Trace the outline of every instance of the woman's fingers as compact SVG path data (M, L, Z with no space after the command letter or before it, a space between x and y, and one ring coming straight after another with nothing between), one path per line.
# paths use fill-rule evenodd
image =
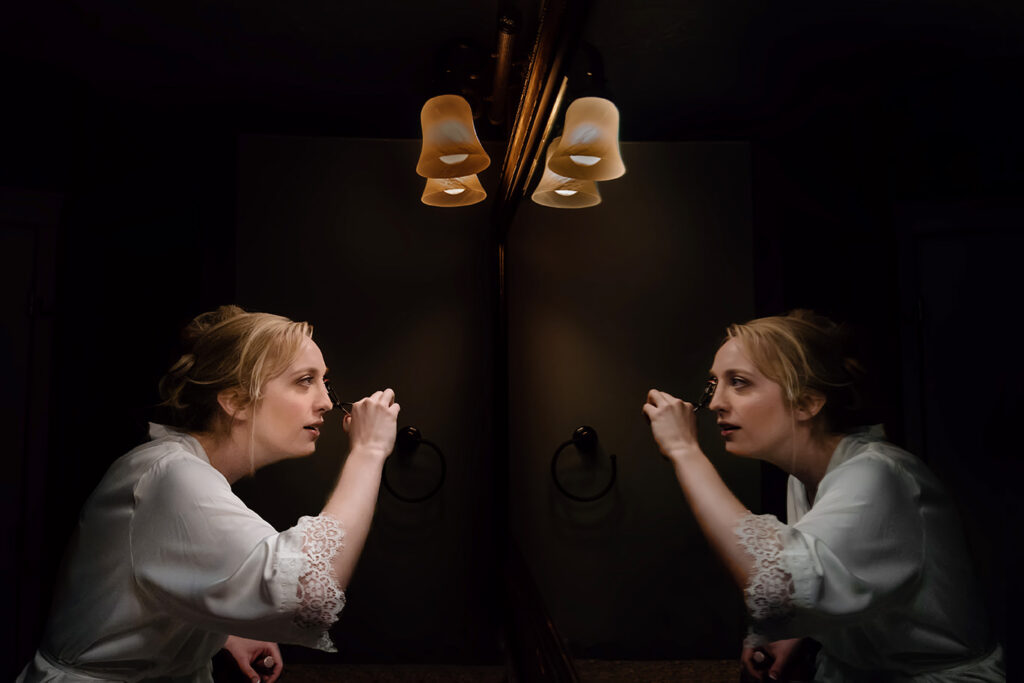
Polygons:
M394 390L390 388L376 391L352 405L356 405L360 403L369 402L379 403L389 407L395 401L395 394Z
M368 448L385 457L393 451L397 432L397 419L400 409L400 405L394 402L395 394L393 389L388 388L375 392L354 404L351 417L346 419L345 428L349 435L350 443L353 448Z
M270 671L263 683L274 683L280 675L283 669L283 662L279 648L276 643L271 643L272 654L264 658L264 667ZM268 665L267 660L272 660Z
M686 406L692 409L692 405L687 402L680 399L671 394L655 389L651 389L648 393L646 403L659 408L675 404Z
M763 680L763 673L760 667L760 662L757 661L756 656L761 655L763 662L763 653L756 651L752 648L748 647L744 647L741 656L741 662L743 670L747 678L759 681Z
M389 406L394 402L395 394L391 388L385 388L387 389L376 391L371 397L372 400L385 406Z
M244 675L255 683L259 683L261 677L253 668L250 663L242 660L236 660L238 664L239 668L243 675Z
M674 407L684 408L692 413L693 405L670 394L652 388L648 393L646 402L644 408L644 412L650 417L664 409L670 409ZM652 409L648 411L648 406Z
M362 417L370 414L370 411L378 410L382 408L389 414L397 416L398 410L394 407L398 405L395 401L395 392L390 388L385 390L375 392L371 395L353 404L352 416L347 416L345 421L350 422L353 417Z
M358 406L366 406L370 404L380 405L384 407L389 407L394 403L395 397L395 391L389 388L384 390L379 390L353 403L353 413Z
M674 400L678 400L673 396L665 392L655 389L651 389L648 393L647 398L647 402L655 406L660 407L669 403Z
M648 393L648 399L642 409L650 425L653 437L663 455L672 459L678 454L691 450L696 444L696 417L690 404L662 391L651 389Z
M802 646L803 638L796 638L772 642L767 647L770 660L765 666L771 665L768 675L770 679L779 680L782 678L783 672L789 665L794 656Z

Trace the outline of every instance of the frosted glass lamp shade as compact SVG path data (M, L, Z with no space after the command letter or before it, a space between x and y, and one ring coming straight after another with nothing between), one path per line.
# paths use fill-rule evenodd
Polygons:
M620 155L618 139L619 113L614 104L607 99L595 97L585 97L574 100L566 110L561 142L549 162L550 169L561 176L586 180L603 181L617 178L625 173L625 167Z
M486 197L486 192L475 174L457 178L428 178L421 201L429 206L446 207L467 206L483 201Z
M463 97L455 95L441 95L428 100L421 109L422 149L416 170L419 175L428 178L452 178L472 175L488 168L490 161L476 134L470 105Z
M555 208L585 208L599 204L601 199L596 182L561 176L550 169L548 164L559 144L561 138L555 138L549 145L546 156L547 161L542 178L532 195L533 201L542 205Z

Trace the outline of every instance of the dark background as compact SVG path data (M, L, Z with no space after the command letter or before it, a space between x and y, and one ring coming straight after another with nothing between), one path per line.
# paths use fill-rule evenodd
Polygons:
M536 25L536 3L435 2L313 3L196 3L39 0L7 9L0 25L0 180L5 272L5 432L11 444L5 501L5 601L10 607L9 674L19 668L35 645L53 574L77 510L110 461L140 440L139 425L160 373L174 357L176 331L193 315L235 298L237 144L240 134L416 139L421 102L448 86L442 76L456 39L476 45L485 81L500 12L518 14L517 61L525 61ZM1009 2L810 2L592 3L581 37L602 56L606 91L621 110L623 141L739 141L750 143L755 311L763 315L805 306L850 322L864 333L864 350L881 381L877 405L893 439L917 451L944 476L961 507L999 631L1022 607L1008 580L1021 558L1015 542L1022 517L1015 495L1022 467L1018 439L1020 367L1017 339L1024 137L1020 77L1024 63L1024 7ZM779 476L763 471L763 506L770 512L781 507ZM706 257L708 306L715 306L715 278L729 277L711 252ZM508 129L479 121L480 137L502 145Z

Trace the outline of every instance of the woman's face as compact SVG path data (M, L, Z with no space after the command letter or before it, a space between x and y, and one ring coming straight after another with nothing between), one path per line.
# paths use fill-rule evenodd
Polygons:
M791 449L794 419L792 411L785 402L782 387L759 372L747 356L738 341L730 338L716 353L711 373L719 382L708 408L717 414L717 420L727 451L735 455L776 461L775 455L786 455Z
M263 397L256 410L255 439L256 451L264 462L273 462L284 458L305 456L313 453L326 412L332 408L324 382L327 370L321 351L311 339L306 338L294 359L284 372L266 382L263 389Z

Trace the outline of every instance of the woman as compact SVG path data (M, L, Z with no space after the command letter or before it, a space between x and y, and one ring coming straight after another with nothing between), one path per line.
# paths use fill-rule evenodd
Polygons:
M670 460L699 525L745 595L752 625L741 656L745 672L759 680L779 678L806 635L821 643L816 678L825 681L1005 681L1001 648L991 642L956 513L936 478L916 457L885 441L879 428L857 429L859 365L844 354L843 329L804 310L732 325L715 357L709 382L710 403L729 454L766 460L788 472L788 525L769 515L753 516L728 489L697 444L695 407L664 392L652 389L643 408L661 452Z
M312 339L312 326L278 316L225 306L195 318L183 334L188 350L160 381L168 425L151 424L149 441L114 462L83 508L77 532L65 558L50 618L37 654L20 675L18 681L211 681L210 659L223 645L255 683L275 681L282 669L278 641L333 651L328 632L345 602L344 593L369 530L384 461L393 448L399 407L390 388L355 403L343 422L352 446L335 487L318 517L302 517L294 527L279 533L232 493L230 483L268 464L313 453L327 412L332 409L322 353ZM264 665L258 674L251 663Z

